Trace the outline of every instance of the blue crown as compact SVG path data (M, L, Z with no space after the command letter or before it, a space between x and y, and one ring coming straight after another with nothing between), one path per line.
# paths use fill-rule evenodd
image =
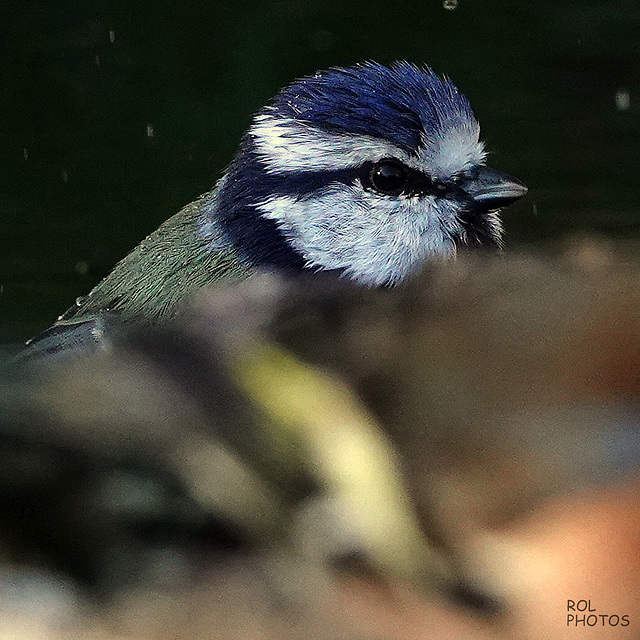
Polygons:
M476 126L474 115L467 100L450 80L439 76L427 67L420 68L404 60L387 67L372 61L349 68L332 68L301 79L284 88L272 101L267 110L329 131L368 135L387 139L410 153L416 152L421 142L421 138L441 135L451 127L465 127Z

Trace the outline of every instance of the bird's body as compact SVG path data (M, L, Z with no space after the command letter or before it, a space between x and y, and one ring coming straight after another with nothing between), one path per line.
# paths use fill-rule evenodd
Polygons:
M502 232L497 210L527 192L520 182L484 166L485 151L479 139L479 126L466 99L450 81L427 69L401 62L390 67L369 63L349 68L334 68L302 79L284 88L255 118L225 174L213 190L187 206L139 244L102 282L61 316L39 344L48 353L67 350L63 337L86 330L100 342L95 320L110 316L143 324L160 323L180 313L193 291L216 281L247 277L257 269L330 271L366 286L395 285L413 273L427 258L452 255L459 245L500 245Z
M117 313L123 321L132 320L148 324L161 322L178 314L182 304L189 297L189 293L218 280L245 277L250 273L249 267L240 260L233 247L209 221L209 211L215 204L215 189L187 205L179 212L170 218L138 245L85 297L81 297L58 321L74 320L87 315L103 312ZM188 252L184 250L184 238L189 238Z

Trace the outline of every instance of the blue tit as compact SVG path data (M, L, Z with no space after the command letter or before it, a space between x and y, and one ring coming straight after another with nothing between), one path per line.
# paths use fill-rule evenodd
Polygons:
M365 286L393 285L402 282L430 258L452 256L460 246L501 246L502 229L498 210L524 195L527 187L517 180L485 166L485 154L479 127L467 100L450 80L439 76L430 69L399 61L389 67L370 62L347 68L332 68L303 78L284 88L255 116L227 170L213 189L182 209L139 244L88 295L84 296L31 346L50 355L102 344L111 319L142 324L159 324L178 315L195 290L219 281L243 280L261 268L294 273L309 271L331 272Z

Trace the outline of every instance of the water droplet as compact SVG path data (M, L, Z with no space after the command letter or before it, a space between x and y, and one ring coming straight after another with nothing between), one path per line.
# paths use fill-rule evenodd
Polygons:
M615 100L616 108L621 111L627 111L630 107L630 94L628 90L624 88L619 88L616 92L615 96Z
M96 66L100 66L100 59L99 55L95 55L95 62Z
M146 129L146 133L147 137L152 137L154 136L154 132L153 125L151 124L147 124Z
M109 39L111 43L114 43L115 39L115 32L114 30L110 30L109 33Z
M63 181L63 182L68 183L68 172L64 169L62 169L61 172L61 177Z
M80 275L84 275L88 273L89 267L88 263L85 261L78 261L74 266L74 271L78 274ZM84 298L83 296L82 302L84 302ZM76 302L77 304L77 299Z
M458 0L443 0L443 8L446 10L455 10L458 6Z
M23 157L25 161L28 161L28 150L25 148L23 148Z

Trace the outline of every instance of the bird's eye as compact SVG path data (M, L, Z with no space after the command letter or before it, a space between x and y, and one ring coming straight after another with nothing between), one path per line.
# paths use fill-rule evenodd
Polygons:
M381 160L372 164L368 176L368 182L372 188L384 194L393 195L399 194L405 187L408 181L409 173L406 167L398 161L390 159Z

